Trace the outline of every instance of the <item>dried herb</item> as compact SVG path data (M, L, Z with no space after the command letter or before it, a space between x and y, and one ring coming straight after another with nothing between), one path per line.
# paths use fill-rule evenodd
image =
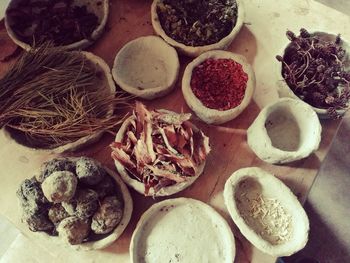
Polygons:
M8 19L11 29L13 30L20 40L31 45L35 43L42 43L46 41L53 41L55 45L68 45L83 39L90 39L92 33L97 27L99 22L98 18L95 14L88 12L86 6L74 6L72 0L60 0L56 1L48 0L22 0L17 3L15 7L10 8L7 12Z
M334 41L322 39L318 34L310 34L306 29L301 29L298 37L292 31L287 31L287 36L291 43L286 50L285 55L276 57L278 61L282 62L282 74L288 85L297 96L314 107L328 110L329 116L337 118L339 116L335 110L343 109L347 109L350 97L350 73L346 70L345 66L348 62L346 52L341 45L342 41L339 34Z
M29 53L24 52L19 59L0 82L0 128L5 126L11 129L13 133L18 135L20 142L32 147L45 148L54 148L74 141L100 131L111 130L121 122L124 116L121 111L127 104L127 98L119 94L114 95L107 89L104 75L99 68L88 60L79 52L69 52L61 48L53 48L47 44ZM116 115L111 116L106 112L111 109L115 109Z
M236 24L237 16L237 4L235 0L161 0L157 6L157 12L162 27L168 36L179 42L189 46L201 46L216 43L228 35Z
M243 71L242 65L230 59L208 59L193 69L191 80L191 88L196 97L208 108L215 109L222 111L228 110L237 107L242 101L244 97L248 79L248 75Z

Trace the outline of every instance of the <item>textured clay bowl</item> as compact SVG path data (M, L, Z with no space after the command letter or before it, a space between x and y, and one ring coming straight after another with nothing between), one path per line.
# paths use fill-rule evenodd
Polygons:
M280 97L288 97L296 99L301 100L289 87L287 83L283 80L281 81L280 82L279 89L279 93ZM341 38L342 40L340 44L346 51L346 55L344 65L345 63L345 69L350 72L350 47L349 42ZM317 31L311 34L319 37L320 39L328 41L332 41L334 42L337 36L337 34L326 33L324 32ZM318 108L316 107L312 107L321 119L329 119L330 117L326 109ZM277 75L281 76L283 79L282 72L282 63L277 63L279 67L276 67ZM346 112L348 108L346 109L340 109L336 111L339 116L343 116ZM289 43L286 48L281 52L284 56L288 51L290 47ZM338 87L338 91L341 92L344 88L345 87Z
M19 133L12 129L5 127L3 130L7 138L16 142L21 146L25 148L30 150L41 151L49 153L57 153L55 154L66 152L71 152L76 151L99 140L105 131L97 132L87 136L79 139L71 143L66 144L55 148L38 148L30 147L26 142L23 136ZM99 68L101 69L104 75L104 80L105 84L100 86L103 88L107 88L113 95L116 91L116 88L109 67L103 59L89 52L82 52L86 57L89 60ZM112 107L108 110L107 115L111 116L113 113L113 109Z
M146 99L152 99L163 96L170 92L175 85L178 76L180 64L176 50L159 37L155 36L147 36L138 38L126 44L118 53L115 59L112 71L113 77L117 84L125 91L138 97Z
M212 50L204 53L198 57L188 64L185 70L182 81L182 92L185 100L187 104L195 113L201 120L209 124L221 124L229 121L237 117L249 104L252 98L254 92L255 86L255 75L253 70L246 60L245 57L231 52L218 50ZM247 86L245 92L244 97L242 101L239 105L234 108L224 111L220 111L215 109L211 109L205 106L195 95L192 90L190 83L191 83L192 73L193 69L199 65L207 59L229 59L233 60L242 65L243 70L248 76Z
M174 184L174 185L164 187L155 193L152 187L150 190L149 195L155 197L165 196L169 196L177 193L183 190L193 184L197 178L201 175L204 169L205 165L205 160L198 168L198 170L195 176L191 177L184 182ZM143 183L131 177L128 172L124 167L119 161L115 160L114 162L118 172L125 183L139 193L143 195L145 191L145 187ZM125 120L118 132L115 139L116 142L121 142L123 139L126 131L134 117L132 116ZM193 129L197 129L194 125Z
M291 162L305 158L318 149L321 139L322 128L317 115L311 106L300 100L288 98L283 98L275 102L270 104L263 108L257 117L247 131L247 141L249 146L259 158L268 163L279 164Z
M107 21L109 10L109 0L102 0L98 1L92 0L73 0L73 4L77 6L86 6L88 11L95 14L98 18L99 23L96 28L92 33L90 37L68 45L64 46L66 49L70 50L81 49L85 49L96 41L102 34ZM11 28L11 18L5 14L5 24L8 34L13 41L19 46L28 52L32 48L29 43L26 43L20 40L16 34ZM15 7L23 0L11 0L9 5L7 9ZM96 3L101 2L101 5Z
M232 174L225 184L224 193L224 198L226 206L234 222L238 227L243 235L257 248L267 254L277 257L291 255L300 250L305 246L308 240L309 226L309 220L303 208L296 197L284 183L271 174L257 167L247 167L239 170ZM272 199L276 200L280 205L286 216L290 216L290 224L272 225L271 228L276 232L271 235L267 232L261 234L261 229L264 228L264 223L259 222L259 217L251 216L248 219L243 217L243 215L249 214L250 208L247 204L247 200L251 201L252 206L255 202L256 195L261 195L265 200ZM277 242L274 235L277 233L287 234L284 232L289 230L289 233L282 242ZM273 213L273 211L264 211L263 214L269 213ZM284 215L280 212L279 216ZM287 225L287 230L285 228Z
M108 175L112 177L119 188L124 202L124 207L122 220L120 222L117 226L111 233L103 235L101 239L95 241L91 241L76 245L65 244L62 240L55 236L51 236L43 232L37 232L33 233L33 237L37 235L45 239L46 242L53 242L58 245L62 245L78 250L94 250L101 249L105 248L110 245L118 239L122 234L126 228L131 218L132 213L133 209L133 202L129 190L120 177L117 173L104 166L100 163L98 161L94 160L96 164L97 164L101 167L106 171ZM72 161L76 161L80 158L74 157L68 159Z
M161 36L166 42L173 46L181 53L191 57L196 57L205 52L210 50L223 49L227 49L234 39L239 32L242 26L244 21L245 13L243 4L243 0L236 0L238 8L236 25L233 28L229 35L223 38L218 42L213 44L202 46L187 46L181 43L176 41L168 36L163 29L160 23L159 18L157 12L157 3L162 0L153 0L151 8L151 14L152 24L153 28L157 35Z
M235 241L231 230L225 219L210 206L200 201L187 198L178 198L163 201L155 204L148 209L141 217L132 236L130 247L131 263L149 263L172 262L192 263L196 262L219 263L230 263L234 262L235 254Z

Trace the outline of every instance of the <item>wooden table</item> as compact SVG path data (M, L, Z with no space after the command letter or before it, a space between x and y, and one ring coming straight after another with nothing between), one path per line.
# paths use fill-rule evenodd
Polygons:
M298 197L300 201L304 202L327 151L338 125L338 121L322 121L323 130L321 148L309 157L303 160L286 165L275 166L265 163L258 159L246 144L246 131L259 112L261 107L278 98L277 89L281 78L278 72L278 64L274 56L280 54L287 42L285 35L286 28L297 31L302 27L312 30L319 29L329 32L340 32L346 38L350 39L349 33L345 30L350 23L350 19L344 15L315 2L298 0L287 1L259 0L245 0L246 14L245 24L236 39L229 48L229 50L245 55L255 70L257 83L254 101L238 118L224 125L218 126L206 125L198 121L197 123L210 138L212 149L203 175L189 188L173 197L181 196L194 198L210 204L225 217L231 226L236 238L236 247L237 253L235 262L243 263L254 262L274 262L274 258L264 254L253 247L240 233L229 216L223 202L222 192L225 181L237 169L250 166L258 166L274 174L285 182ZM21 181L30 176L38 169L43 161L53 158L52 154L30 151L7 139L2 132L0 138L0 174L1 180L0 213L4 215L19 229L35 243L45 248L48 253L41 257L47 262L114 262L123 263L129 262L128 250L131 235L140 216L149 206L161 199L146 198L130 189L135 207L130 224L120 239L108 248L100 251L80 252L52 243L44 243L40 234L30 232L20 220L20 210L17 204L15 193ZM102 57L111 67L117 51L127 42L140 36L153 34L150 19L150 9L151 1L141 0L111 0L111 9L106 33L89 50ZM107 134L97 143L82 151L70 155L78 156L85 155L93 157L110 167L114 168L108 145L114 138ZM145 103L151 108L165 108L178 111L190 112L182 97L179 78L177 86L172 93L166 97ZM182 69L179 74L181 79L184 66L191 60L181 56ZM0 76L5 74L8 64L0 63ZM0 46L0 54L4 49L5 45ZM25 253L31 253L29 248Z

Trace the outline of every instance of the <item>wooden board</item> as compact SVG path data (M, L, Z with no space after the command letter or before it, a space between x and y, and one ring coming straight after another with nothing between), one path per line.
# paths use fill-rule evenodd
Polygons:
M323 121L322 143L319 150L306 159L287 165L270 165L259 160L246 144L246 131L259 112L261 107L277 99L277 88L281 78L278 74L278 64L274 57L281 52L287 42L285 32L287 28L296 31L300 28L319 29L330 32L340 32L350 40L349 33L345 29L350 22L348 17L315 2L297 0L276 2L272 0L246 0L245 4L247 13L244 27L228 50L245 55L256 71L257 87L253 102L238 118L224 125L218 126L205 125L197 119L196 123L209 136L212 148L204 173L191 187L173 197L181 196L194 198L210 204L224 216L231 226L236 238L237 255L235 262L239 263L258 262L256 263L274 262L274 258L260 252L242 237L230 218L224 205L222 194L225 181L237 169L250 166L258 166L274 174L285 182L299 198L301 202L305 201L321 163L325 156L338 125L338 121ZM120 239L108 248L100 251L84 252L77 252L71 249L49 243L43 243L40 234L30 232L20 220L20 212L15 193L21 181L32 176L33 172L40 167L42 162L55 156L29 151L9 140L0 132L0 175L1 179L0 210L8 219L35 243L45 248L49 252L42 257L48 262L129 262L128 252L131 235L140 216L150 205L163 199L146 198L131 190L135 208L130 224ZM98 42L88 50L102 57L111 67L117 51L126 43L135 38L153 33L150 21L150 0L112 0L110 14L106 32ZM181 56L182 67L177 87L166 97L145 103L151 108L164 108L177 111L190 112L183 99L180 87L183 68L191 60ZM84 150L74 154L74 156L88 155L95 158L114 170L113 162L110 157L109 143L113 141L113 137L107 134L99 142ZM8 64L0 63L0 76L6 72Z

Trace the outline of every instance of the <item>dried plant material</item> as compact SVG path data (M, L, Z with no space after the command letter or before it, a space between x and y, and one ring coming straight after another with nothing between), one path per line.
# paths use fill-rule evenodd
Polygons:
M15 6L12 5L6 12L8 22L10 27L15 33L20 40L28 44L33 45L36 43L42 43L46 41L52 41L56 46L67 45L77 42L83 39L90 39L93 32L98 26L99 22L99 18L94 13L90 13L85 5L79 6L74 4L74 1L68 0L59 0L53 1L41 0L19 0Z
M118 93L113 95L107 84L104 74L100 68L85 57L83 53L66 51L62 48L52 48L51 44L46 44L33 51L24 53L0 82L1 89L0 94L0 127L7 127L21 135L22 143L30 147L43 148L55 148L101 131L113 130L121 121L125 115L120 112L128 106L128 98ZM116 115L109 114L114 110Z
M282 74L291 90L300 98L314 107L322 109L327 109L330 116L335 118L339 117L336 110L346 109L349 105L350 93L350 73L345 67L347 57L346 50L342 47L340 35L336 37L335 41L325 40L316 34L310 34L306 29L301 29L298 37L292 31L287 31L287 36L291 43L287 48L284 56L277 56L276 59L282 63Z
M275 245L278 244L282 244L288 241L291 237L292 230L291 217L285 210L277 199L271 198L266 198L259 194L253 198L247 196L247 193L242 193L240 199L236 201L238 205L238 208L242 216L248 225L254 225L254 228L257 233L258 234L271 243Z
M157 6L157 11L162 27L167 35L173 39L188 46L201 46L213 44L218 42L229 34L236 25L237 15L237 4L235 0L208 0L204 1L200 0L161 0Z
M111 156L118 163L117 168L121 174L122 173L144 187L144 194L147 196L153 195L165 188L187 182L196 177L200 174L207 157L210 151L209 138L193 125L189 121L191 114L185 113L179 114L174 112L163 110L156 110L150 111L140 102L136 102L135 110L133 116L127 119L118 133L116 141L111 144L112 152ZM122 138L118 138L119 134Z

